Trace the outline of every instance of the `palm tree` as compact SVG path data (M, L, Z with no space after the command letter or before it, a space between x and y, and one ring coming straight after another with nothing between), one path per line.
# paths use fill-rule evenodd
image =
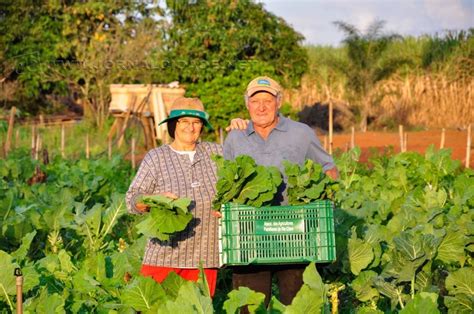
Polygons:
M377 83L387 78L392 74L403 64L407 63L407 59L395 58L390 58L386 53L391 43L401 38L398 34L383 34L382 32L385 22L377 20L370 25L366 33L362 34L356 27L347 23L339 21L333 23L347 35L343 41L346 47L348 56L348 64L340 64L337 68L344 73L347 79L346 87L351 91L355 99L356 104L360 109L361 121L360 126L364 133L367 129L367 121L371 108L375 105L374 96L374 89Z

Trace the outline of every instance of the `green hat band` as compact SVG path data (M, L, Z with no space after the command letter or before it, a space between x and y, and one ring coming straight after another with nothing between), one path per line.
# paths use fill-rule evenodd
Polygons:
M173 119L185 116L197 117L203 120L205 125L209 130L213 130L212 126L211 125L208 120L209 116L206 112L198 110L188 109L174 109L176 110L171 110L171 111L168 117L159 123L159 125L160 125L172 119Z
M168 118L171 119L183 116L195 116L202 119L207 120L208 120L208 114L205 112L197 110L189 109L179 109L177 110L172 110Z

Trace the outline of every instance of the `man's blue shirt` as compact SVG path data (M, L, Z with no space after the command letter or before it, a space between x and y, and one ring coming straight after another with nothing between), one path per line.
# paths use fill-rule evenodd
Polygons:
M302 165L306 159L310 159L322 165L324 171L328 170L335 167L333 159L321 146L320 142L314 131L308 125L283 117L280 113L278 125L271 132L265 141L255 130L252 122L250 122L246 130L234 130L229 133L224 143L224 148L223 153L225 159L232 160L241 155L248 155L255 159L257 164L267 166L277 166L283 174L285 169L281 161L285 160Z

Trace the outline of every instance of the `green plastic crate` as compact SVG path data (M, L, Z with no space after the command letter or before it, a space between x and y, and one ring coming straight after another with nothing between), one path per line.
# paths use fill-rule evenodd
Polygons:
M331 201L318 201L307 205L285 206L273 206L257 208L249 206L233 204L222 204L222 217L220 221L219 234L220 265L276 264L316 262L330 262L336 260L336 254L333 211L333 207Z

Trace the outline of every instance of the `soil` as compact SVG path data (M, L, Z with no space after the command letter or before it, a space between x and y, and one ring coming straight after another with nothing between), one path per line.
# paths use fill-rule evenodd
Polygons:
M395 153L400 152L400 141L398 132L365 132L365 133L355 133L355 145L360 147L362 151L361 161L366 162L372 149L376 149L380 152L392 148ZM435 148L440 148L441 134L441 130L430 130L426 131L407 132L407 151L415 151L421 153L425 152L429 145L434 144ZM444 147L452 149L452 158L461 161L463 166L465 166L467 141L467 130L446 130L445 135L445 143ZM348 150L350 146L351 134L335 134L333 137L333 151L341 150L344 151ZM470 168L474 168L474 147L471 134L471 145L470 150L471 154L470 163ZM324 143L324 136L319 136L321 143Z
M400 152L400 141L398 132L375 132L369 131L364 133L360 132L355 133L355 145L360 147L362 151L360 161L366 163L374 149L380 152L393 150L394 154ZM407 151L415 151L423 154L431 143L437 148L439 148L441 139L441 130L430 130L426 131L407 132ZM452 149L452 158L462 161L462 166L465 166L467 141L467 130L446 130L445 135L445 143L444 147ZM346 151L350 148L351 133L340 133L333 136L333 151L336 152L339 150ZM471 134L471 147L470 168L474 168L474 142ZM146 152L141 152L136 155L137 161L141 161ZM319 135L320 143L324 143L324 135Z

